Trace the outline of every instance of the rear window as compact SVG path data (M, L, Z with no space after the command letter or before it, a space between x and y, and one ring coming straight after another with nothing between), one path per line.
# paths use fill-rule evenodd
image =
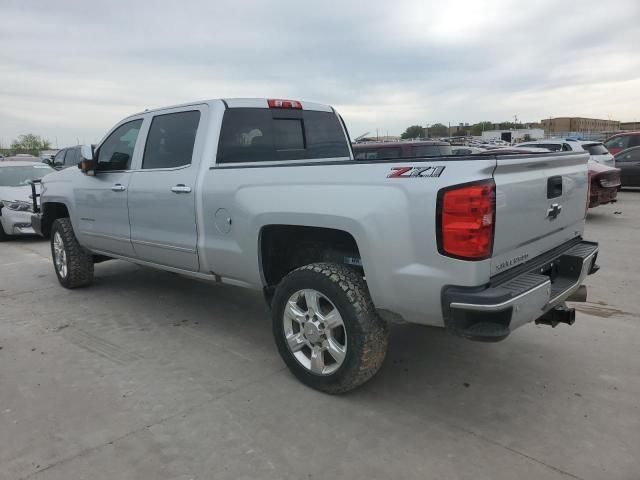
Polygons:
M452 155L452 149L450 145L424 145L420 146L413 146L413 154L415 157L428 156L433 156Z
M598 144L592 144L582 145L585 151L588 151L590 155L604 155L609 153L606 147L601 143L596 143Z
M613 148L624 149L628 148L630 136L620 136L612 139L606 142L606 147L609 148Z
M538 143L534 144L520 144L516 146L519 147L528 147L546 149L554 152L563 150L562 149L562 145L558 143L559 144L547 144Z
M80 161L81 160L80 155L80 148L78 147L68 149L65 157L64 164L66 166L72 166L77 165Z
M234 163L350 157L348 143L339 119L334 113L329 112L252 108L234 108L226 110L223 119L217 156L217 163Z
M382 148L377 148L361 149L355 150L354 153L356 160L372 160L393 159L401 157L401 149L398 147L380 147Z

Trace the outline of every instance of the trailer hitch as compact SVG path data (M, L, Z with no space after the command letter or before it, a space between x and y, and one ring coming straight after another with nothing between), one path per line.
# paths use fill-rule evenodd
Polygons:
M549 325L554 328L560 323L564 323L572 326L575 322L575 309L565 306L567 305L562 305L553 308L535 321L536 324Z

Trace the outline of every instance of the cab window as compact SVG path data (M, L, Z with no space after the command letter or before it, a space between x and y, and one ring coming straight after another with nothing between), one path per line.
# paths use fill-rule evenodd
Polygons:
M145 146L142 168L148 169L175 168L191 164L196 135L200 119L200 111L187 111L168 114L158 115L153 118Z
M636 149L631 150L616 157L616 162L635 162L640 161L640 148L636 148Z
M53 163L55 167L60 167L64 166L65 162L65 155L67 151L63 149L56 154L54 158L54 162Z
M141 119L128 122L118 127L101 145L96 153L97 169L100 171L107 171L128 170L131 166L135 146L143 120Z
M308 159L349 158L348 144L339 119L333 112L327 112L254 108L232 108L225 111L222 124L217 156L217 164L272 161L291 161Z
M606 142L605 146L609 149L614 148L621 149L625 149L628 147L629 141L630 136L620 136L622 137L617 137L612 139L607 142Z

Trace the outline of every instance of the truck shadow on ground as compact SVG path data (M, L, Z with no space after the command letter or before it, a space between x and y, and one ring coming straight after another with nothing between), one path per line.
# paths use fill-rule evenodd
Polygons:
M340 398L348 402L379 402L384 399L413 407L416 411L447 412L457 415L496 415L516 407L533 394L539 401L552 383L564 383L557 369L558 359L548 360L559 353L543 339L552 333L548 327L525 326L525 335L515 334L505 341L497 344L478 343L455 337L443 329L411 325L392 325L389 350L385 363L376 377L364 386ZM250 358L260 351L260 357L277 366L280 360L271 335L270 312L260 292L209 283L116 261L96 266L96 284L84 291L92 295L126 297L128 302L145 304L147 328L152 336L155 329L186 327L213 343L223 338L242 354ZM296 380L286 375L287 382ZM501 409L496 409L496 402L501 403Z
M620 222L625 220L624 215L624 211L622 206L616 206L614 210L605 210L597 211L589 210L586 218L587 222L598 225L612 225Z

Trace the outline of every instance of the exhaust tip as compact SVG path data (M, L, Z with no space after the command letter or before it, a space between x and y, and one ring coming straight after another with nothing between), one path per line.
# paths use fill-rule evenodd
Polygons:
M587 288L585 285L581 285L578 289L567 298L566 301L575 302L586 302L587 300Z

